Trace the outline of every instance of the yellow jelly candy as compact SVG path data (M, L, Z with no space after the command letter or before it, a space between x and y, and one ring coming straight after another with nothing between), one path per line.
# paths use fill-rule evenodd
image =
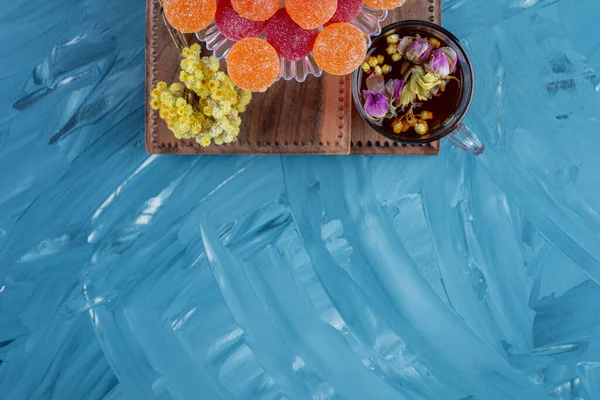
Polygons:
M262 39L253 37L243 39L235 43L227 56L227 68L229 76L236 85L245 90L256 92L263 92L271 86L277 79L280 73L280 62L276 50L268 43Z
M345 75L350 73L361 66L366 56L367 50L367 42L363 32L353 25L349 23L337 23L328 26L321 31L315 43L313 50L314 59L321 69L329 73L335 75Z
M331 19L337 10L337 0L286 0L285 3L288 13L294 22L295 22L301 27L308 30L321 27Z
M164 10L167 21L177 30L184 33L192 33L200 31L210 24L214 17L216 12L216 0L164 0Z

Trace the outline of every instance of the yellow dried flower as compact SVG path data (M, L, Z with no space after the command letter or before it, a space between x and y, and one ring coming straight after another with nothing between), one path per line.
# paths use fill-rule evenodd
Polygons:
M199 58L201 48L197 43L182 51L180 82L174 83L169 88L165 82L159 83L151 93L151 106L159 111L159 115L167 124L177 139L195 139L202 145L207 146L213 143L217 145L234 141L240 132L241 119L239 113L245 111L247 104L252 100L252 94L238 88L224 72L220 70L220 61L213 57L205 57ZM186 87L198 96L188 102L189 96L185 94Z
M212 93L212 98L216 101L222 100L224 96L223 91L218 89Z
M186 100L182 98L178 98L176 101L175 105L177 109L179 109L184 108L187 104Z
M420 135L425 135L428 131L429 130L427 122L422 120L418 120L414 127L415 132Z
M206 147L210 146L211 142L211 138L207 136L202 136L197 138L197 141L201 146Z
M215 106L212 110L212 115L216 120L220 119L224 117L224 114L222 110L216 107Z
M222 82L226 82L227 78L228 78L226 74L222 71L218 71L216 74L216 78L220 81Z
M388 44L395 44L399 43L400 38L399 34L394 34L387 36L387 38L386 39Z

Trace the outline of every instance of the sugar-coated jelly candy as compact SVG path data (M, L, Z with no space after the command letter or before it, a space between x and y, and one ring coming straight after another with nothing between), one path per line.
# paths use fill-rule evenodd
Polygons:
M281 2L280 0L230 0L235 10L243 17L251 20L260 21L265 21L272 17L277 11L280 8Z
M233 45L227 57L227 68L229 76L234 83L241 88L249 91L258 92L262 92L269 88L277 79L280 73L280 62L276 50L267 42L259 38L253 38L241 39Z
M313 49L313 53L316 63L325 71L334 75L345 75L350 73L361 66L366 56L367 50L367 43L365 35L356 27L349 23L342 22L333 24L326 27L322 30L317 38Z
M258 36L264 29L267 21L254 21L243 17L234 9L230 0L218 0L217 9L215 17L215 22L220 32L221 32L229 39L236 41L238 41L244 38Z
M282 8L268 21L265 32L267 41L271 44L280 55L286 59L293 61L301 59L308 55L312 50L316 39L319 33L317 29L311 30L305 30L293 21L288 14L285 8Z
M184 33L191 33L199 31L203 29L210 24L214 17L216 12L216 0L164 0L164 10L167 21L177 30Z
M286 0L285 3L288 13L293 20L304 29L315 29L320 27L330 20L337 8L337 0Z
M390 10L394 8L402 6L405 2L407 0L363 0L365 4L375 9L384 10Z
M357 17L361 10L363 5L363 0L338 0L337 9L333 16L325 25L328 25L339 22L351 22Z

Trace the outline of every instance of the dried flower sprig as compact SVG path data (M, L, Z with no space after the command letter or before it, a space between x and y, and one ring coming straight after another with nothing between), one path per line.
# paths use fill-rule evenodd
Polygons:
M213 57L200 57L200 47L197 43L189 47L183 48L182 54L180 80L184 83L174 83L169 88L165 82L159 82L151 94L152 98L150 105L153 109L158 111L161 118L167 123L169 128L178 139L194 139L201 145L206 147L212 144L221 145L235 141L240 131L241 119L239 114L244 112L252 97L252 93L239 89L224 72L219 70L220 66L219 61Z

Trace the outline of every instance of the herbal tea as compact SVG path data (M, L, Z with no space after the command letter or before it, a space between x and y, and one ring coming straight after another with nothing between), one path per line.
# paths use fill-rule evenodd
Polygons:
M423 139L433 135L440 128L451 120L460 100L461 90L462 70L456 52L436 38L413 34L403 35L396 33L381 38L374 43L361 67L360 78L363 109L375 124L380 126L391 135L401 140L405 138Z

